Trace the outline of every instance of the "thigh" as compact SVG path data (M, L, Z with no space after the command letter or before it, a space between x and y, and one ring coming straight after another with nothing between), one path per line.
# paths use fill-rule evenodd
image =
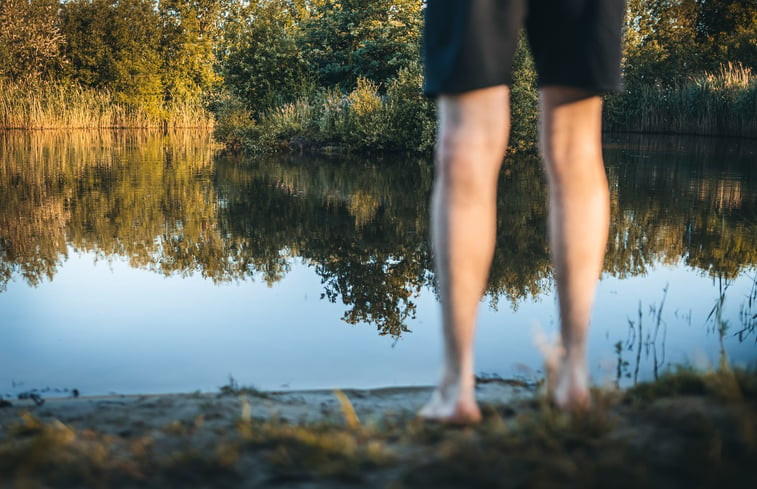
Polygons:
M525 0L428 0L425 15L423 46L423 53L425 72L425 93L430 96L461 93L472 90L499 85L510 85L512 80L511 67L519 33L525 13Z
M507 134L506 130L509 119L509 87L502 85L480 89L472 90L459 94L443 94L438 97L437 102L440 134L443 135L451 131L463 131L467 133L466 138L474 138L489 135L503 136Z
M579 88L598 93L618 90L621 85L620 69L621 53L622 25L625 13L625 0L530 0L526 23L529 42L531 46L538 74L539 86L555 85Z

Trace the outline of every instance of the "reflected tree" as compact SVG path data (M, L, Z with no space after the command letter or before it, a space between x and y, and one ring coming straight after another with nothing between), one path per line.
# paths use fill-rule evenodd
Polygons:
M269 264L280 265L281 249L303 258L313 267L324 285L323 297L333 302L342 301L348 309L342 317L348 323L368 322L376 325L380 334L398 335L407 330L406 320L414 316L415 306L413 299L428 282L430 256L426 239L427 194L430 187L430 169L422 162L373 162L329 159L304 161L293 159L242 160L218 160L218 173L224 185L217 191L226 205L218 217L228 234L242 238L254 248L253 254L272 257Z

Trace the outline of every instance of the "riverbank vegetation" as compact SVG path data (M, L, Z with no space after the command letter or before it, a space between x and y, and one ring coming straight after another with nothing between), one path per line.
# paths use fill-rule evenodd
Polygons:
M420 0L253 0L70 0L0 0L0 128L105 127L217 127L216 136L229 147L256 152L294 151L425 152L432 147L435 128L434 105L421 94L422 76L420 56L423 4ZM607 99L605 121L609 131L662 132L757 137L757 21L751 0L662 0L654 2L631 0L627 3L623 68L626 88ZM534 150L536 127L536 78L526 42L519 43L512 94L513 123L511 145L514 150Z
M231 96L219 121L219 137L230 145L258 152L323 148L353 151L411 150L427 151L432 145L435 126L431 104L421 96L422 74L420 67L421 2L394 0L367 2L293 2L278 0L253 2L237 11L235 37L227 39L224 80ZM728 1L664 0L653 3L633 0L627 4L623 66L625 89L607 98L605 121L606 129L617 132L673 133L757 137L757 76L757 21L749 0ZM526 42L520 41L515 61L511 103L513 115L511 150L535 150L537 102L536 75ZM403 87L401 99L389 89ZM406 49L395 49L400 37ZM395 110L403 110L402 117L395 117ZM379 60L392 60L382 65L376 66Z
M214 122L207 109L207 99L221 80L215 70L215 48L220 35L221 0L204 0L197 2L181 0L75 0L63 2L56 0L1 0L0 5L0 128L22 128L26 129L83 127L90 128L117 127L209 127Z
M64 129L145 128L214 128L215 119L201 99L190 99L166 101L156 110L138 103L130 103L122 100L118 94L105 89L97 89L74 82L18 83L0 80L0 128L11 129Z
M612 131L654 133L670 133L724 136L757 137L757 14L754 9L754 3L748 0L723 1L719 0L666 0L653 2L630 0L628 6L625 33L623 71L625 86L624 92L609 97L606 106L606 128Z
M217 136L231 147L241 147L256 152L319 150L370 153L392 151L427 152L432 148L436 128L434 104L422 94L423 76L420 57L422 18L421 2L416 0L332 1L292 2L287 0L254 1L236 10L235 21L228 24L225 53L221 63L229 97L220 108ZM535 74L526 43L521 40L515 62L514 111L522 115L513 125L512 148L534 149L536 105Z

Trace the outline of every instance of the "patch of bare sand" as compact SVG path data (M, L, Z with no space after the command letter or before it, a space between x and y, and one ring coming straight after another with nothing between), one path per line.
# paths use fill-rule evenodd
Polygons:
M189 425L201 422L207 427L228 427L243 417L249 416L254 420L274 420L295 424L309 424L322 421L339 421L343 416L343 409L333 390L320 390L269 392L243 391L230 393L209 393L142 395L117 395L71 398L48 398L42 406L38 406L31 400L12 401L12 406L0 409L0 427L16 422L21 414L27 412L44 422L57 420L77 430L87 429L120 436L138 436L147 432L181 424ZM366 390L346 389L342 391L348 398L361 422L367 423L393 417L404 418L414 415L429 399L432 387L398 387ZM483 403L506 403L532 395L533 389L515 382L490 381L477 386L477 397Z

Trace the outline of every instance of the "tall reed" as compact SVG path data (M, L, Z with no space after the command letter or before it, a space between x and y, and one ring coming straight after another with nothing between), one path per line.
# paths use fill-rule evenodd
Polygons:
M757 138L757 77L750 68L739 64L723 64L715 74L707 72L692 77L685 83L669 87L654 85L642 85L631 87L622 94L608 98L606 106L606 126L610 131L627 132L692 134L719 136L735 136Z
M158 111L149 110L145 107L119 102L116 96L107 90L100 90L86 87L73 83L49 82L21 83L0 79L0 129L51 129L74 128L172 128L187 127L211 129L215 120L200 100L178 101L168 103Z

